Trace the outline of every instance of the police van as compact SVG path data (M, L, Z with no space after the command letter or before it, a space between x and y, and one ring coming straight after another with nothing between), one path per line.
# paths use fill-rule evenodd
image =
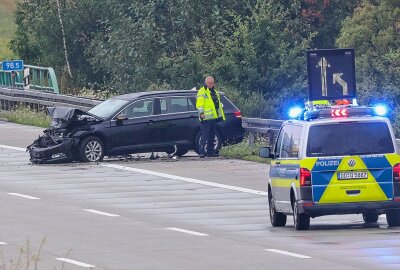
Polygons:
M287 215L293 215L295 230L308 230L311 218L327 215L348 214L362 214L363 220L367 223L376 222L380 214L385 214L389 227L400 226L400 156L397 149L396 141L390 121L385 116L385 108L381 106L371 107L363 107L349 105L315 108L301 113L302 119L284 121L281 127L274 148L264 147L260 150L260 156L272 158L268 179L268 195L270 220L273 227L286 226Z

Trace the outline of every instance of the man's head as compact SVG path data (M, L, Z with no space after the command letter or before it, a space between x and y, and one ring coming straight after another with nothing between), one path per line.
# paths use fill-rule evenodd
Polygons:
M207 78L206 76L205 83L205 84L209 89L214 88L215 84L214 79L212 76L208 76Z

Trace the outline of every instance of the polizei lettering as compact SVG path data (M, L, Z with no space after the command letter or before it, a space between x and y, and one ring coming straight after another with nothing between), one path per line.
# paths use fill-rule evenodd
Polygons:
M339 160L320 160L316 162L316 166L339 166L340 162Z

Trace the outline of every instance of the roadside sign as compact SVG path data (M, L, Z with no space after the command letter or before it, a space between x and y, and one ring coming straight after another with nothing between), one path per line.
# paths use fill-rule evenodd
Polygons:
M356 94L355 65L355 60L354 49L325 49L323 50L311 50L307 51L307 65L309 89L309 100L324 100L347 99L355 98Z
M23 64L24 66L23 60L14 60L12 61L2 61L2 70L5 71L22 71L23 69Z

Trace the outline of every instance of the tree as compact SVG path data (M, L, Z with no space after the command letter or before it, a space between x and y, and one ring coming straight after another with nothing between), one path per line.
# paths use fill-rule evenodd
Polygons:
M29 64L43 66L50 66L55 68L59 77L65 72L65 48L67 49L73 77L68 84L75 85L84 85L91 82L100 82L104 75L95 73L92 67L89 63L86 53L86 48L90 43L92 38L95 33L102 30L101 22L106 20L107 12L104 8L107 0L30 0L18 2L15 18L17 29L15 37L11 42L11 48ZM64 28L64 36L61 28L59 15L61 15ZM58 11L57 1L60 5L60 14ZM63 35L65 39L65 46L64 48Z
M377 4L366 2L356 10L353 16L345 20L337 44L343 47L354 47L357 56L356 63L358 82L364 92L364 96L368 96L368 90L373 90L399 88L400 84L400 0L382 0ZM400 96L397 96L398 102L400 105Z
M361 0L349 0L345 1L341 0L303 0L301 4L301 17L304 23L308 25L307 31L316 32L316 35L312 42L312 47L320 49L327 48L334 48L336 39L339 34L343 20L353 14L355 8L360 4Z
M386 102L393 110L391 118L395 123L395 130L396 134L400 134L400 53L400 0L384 0L380 1L366 1L356 10L352 16L345 20L337 44L343 47L351 47L355 48L356 56L356 66L358 87L357 88L358 97L363 104L372 104L378 102Z

